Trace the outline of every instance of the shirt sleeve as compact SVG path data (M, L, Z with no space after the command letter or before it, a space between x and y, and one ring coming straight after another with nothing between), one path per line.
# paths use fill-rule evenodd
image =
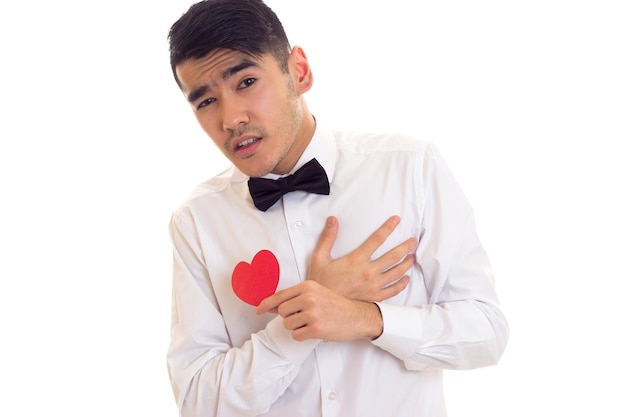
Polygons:
M309 356L319 341L313 340L298 342L292 339L290 333L282 326L282 318L276 317L262 330L252 335L243 345L236 347L232 346L211 284L192 217L175 213L170 224L170 233L173 244L173 272L171 341L167 356L168 372L180 414L185 417L200 416L204 417L221 416L254 416L266 413L297 375L299 365Z
M508 324L501 310L495 290L492 268L487 255L478 238L472 209L460 187L438 152L431 143L426 153L422 164L418 164L415 175L416 185L422 189L423 209L418 246L416 252L416 267L420 270L428 295L428 303L424 305L402 306L383 302L379 304L384 324L383 334L372 343L400 358L408 369L419 370L436 368L451 369L468 369L492 365L499 361L508 340Z

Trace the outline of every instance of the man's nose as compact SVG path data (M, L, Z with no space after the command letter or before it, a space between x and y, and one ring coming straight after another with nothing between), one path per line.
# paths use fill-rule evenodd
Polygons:
M223 128L224 131L235 130L242 124L247 124L249 121L249 117L245 107L242 101L232 97L227 99L223 99L221 104Z

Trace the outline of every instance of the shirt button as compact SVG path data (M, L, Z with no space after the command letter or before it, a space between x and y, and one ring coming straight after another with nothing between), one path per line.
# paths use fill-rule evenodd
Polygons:
M294 228L297 230L301 230L303 227L304 223L301 221L296 221L294 224Z
M328 399L332 401L336 399L337 396L335 392L330 392L328 395Z

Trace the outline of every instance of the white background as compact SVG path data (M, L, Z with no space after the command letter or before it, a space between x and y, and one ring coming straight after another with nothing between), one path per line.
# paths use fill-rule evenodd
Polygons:
M446 373L449 416L625 416L624 393L624 266L626 223L624 150L626 136L626 15L622 1L465 1L267 0L282 19L292 43L303 46L314 69L315 84L307 99L317 118L336 128L409 132L436 142L476 208L479 233L494 263L499 294L511 326L511 341L499 366L481 370ZM169 215L195 184L224 168L226 162L199 128L170 74L166 36L170 25L190 6L190 1L119 0L104 2L34 0L29 2L3 2L0 8L0 196L0 349L1 367L0 416L176 416L164 361L169 335L170 269Z

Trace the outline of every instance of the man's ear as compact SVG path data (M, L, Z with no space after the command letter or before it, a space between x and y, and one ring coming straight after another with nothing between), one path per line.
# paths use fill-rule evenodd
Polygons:
M298 46L294 46L289 57L289 64L296 89L299 94L303 94L311 89L313 82L313 75L307 58L302 48Z

